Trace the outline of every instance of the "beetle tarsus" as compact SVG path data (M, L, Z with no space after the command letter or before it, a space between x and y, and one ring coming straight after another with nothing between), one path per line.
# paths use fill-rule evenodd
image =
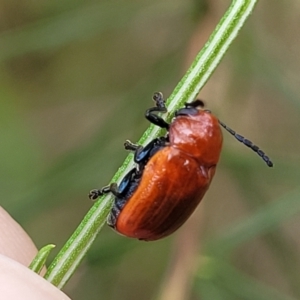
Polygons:
M89 199L94 200L95 200L104 194L101 193L101 190L97 189L94 189L90 191L88 195Z
M107 185L109 186L106 186L100 189L94 189L89 192L88 196L91 200L95 200L100 197L107 193L111 192L111 185Z
M125 150L134 151L136 151L140 146L131 142L132 141L126 140L124 143Z
M166 112L167 110L165 104L165 99L164 101L163 94L160 92L155 92L153 96L153 100L156 104L156 108L157 107L164 109Z
M158 92L157 92L153 94L153 99L155 102L156 106L147 110L146 111L145 115L146 119L155 125L156 125L162 128L169 129L169 124L159 116L156 114L154 113L160 113L158 112L165 113L167 112L167 109L165 105L165 101L163 98L163 97L162 93Z

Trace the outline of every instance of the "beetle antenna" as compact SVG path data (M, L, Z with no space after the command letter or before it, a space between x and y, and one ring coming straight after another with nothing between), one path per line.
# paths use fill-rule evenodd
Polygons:
M254 144L249 140L242 136L238 134L237 133L222 122L219 120L220 125L227 131L232 135L240 142L242 143L246 146L250 148L260 156L265 162L269 167L273 167L273 163L269 157L256 145Z

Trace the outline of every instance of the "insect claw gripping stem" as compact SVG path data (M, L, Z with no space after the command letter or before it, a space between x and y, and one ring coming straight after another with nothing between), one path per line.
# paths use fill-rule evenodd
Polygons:
M237 133L222 122L219 119L219 124L227 131L232 135L240 142L244 144L246 146L250 148L260 156L266 163L269 167L273 167L273 163L267 155L256 145L255 145L249 140Z
M110 186L106 186L101 189L94 189L90 191L88 195L89 199L94 200L95 200L100 197L104 195L105 194L109 193L111 191L111 187Z
M89 199L94 200L95 200L101 196L102 195L100 190L96 189L94 189L90 191L88 195Z
M157 107L165 109L163 110L162 111L166 110L164 111L167 111L165 105L165 101L163 97L163 94L160 92L155 92L153 96L153 100L156 104Z
M163 97L163 94L159 92L155 92L153 96L153 99L156 105L155 107L149 108L150 109L146 110L145 115L146 119L155 125L168 130L170 125L159 116L155 113L166 113L167 111L167 109L165 105L165 101Z
M124 146L125 150L136 151L139 147L139 146L135 144L128 140L127 139L124 143Z

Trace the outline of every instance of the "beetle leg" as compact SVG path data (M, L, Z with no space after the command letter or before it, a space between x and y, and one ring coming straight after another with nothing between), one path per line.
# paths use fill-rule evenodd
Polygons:
M159 116L156 114L154 113L160 113L158 112L166 113L167 111L167 109L165 105L165 101L163 98L163 97L162 93L156 92L153 96L153 100L155 101L156 105L156 106L147 110L146 109L145 115L146 119L155 125L156 125L162 128L169 129L169 124Z
M112 183L100 189L94 189L90 191L88 196L91 200L95 200L100 197L110 192L116 197L123 197L126 193L134 176L137 172L136 168L134 168L125 175L125 176L118 187L117 183Z
M129 188L131 183L135 177L137 171L136 168L134 168L128 172L122 180L118 186L116 183L114 183L110 184L110 190L115 197L123 197L127 192Z
M119 186L116 185L118 184L111 184L110 186L110 190L115 196L115 198L113 206L107 219L107 224L111 227L115 228L117 218L121 211L124 206L137 186L138 182L138 172L136 168L135 168L130 171L126 175L121 182Z
M128 140L127 139L124 143L125 150L134 151L138 151L136 150L140 147L142 147L142 146L135 144Z
M100 189L94 189L89 192L88 196L91 200L95 200L100 197L104 195L105 194L109 193L111 191L110 186L109 184L108 186L106 186Z
M137 174L141 174L143 169L147 158L144 157L149 153L143 151L145 148L143 146L135 144L128 140L126 140L124 144L125 149L134 152L134 162L138 164L136 171Z
M151 157L159 150L163 147L165 146L168 141L168 137L161 137L153 140L148 144L144 147L140 145L134 144L128 140L125 141L124 145L126 150L134 151L134 161L140 166L138 167L144 166Z

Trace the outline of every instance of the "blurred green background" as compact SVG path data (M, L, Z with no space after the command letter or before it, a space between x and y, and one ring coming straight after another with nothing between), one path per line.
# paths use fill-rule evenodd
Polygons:
M107 184L128 153L123 150L123 140L137 141L148 125L142 114L152 104L151 98L154 91L161 91L168 96L201 48L229 5L230 1L173 0L159 1L122 1L78 0L68 1L0 0L0 7L0 141L0 182L1 204L26 230L39 248L50 243L57 244L56 253L72 233L92 204L86 197L89 190ZM124 238L105 227L79 268L65 288L65 292L73 299L160 299L164 300L217 299L278 299L274 295L287 295L280 299L300 299L299 214L277 225L276 214L269 216L266 210L284 199L280 212L284 215L290 199L300 199L299 182L300 152L300 102L299 61L300 45L300 2L296 0L284 1L263 0L259 2L255 10L222 62L200 95L210 109L226 124L255 142L274 160L275 168L269 168L254 154L224 132L224 148L215 178L208 193L192 218L174 235L160 241L147 243ZM259 229L253 237L235 247L226 258L219 258L206 244L227 234L231 228L238 228L250 220L254 223L260 210L262 223L272 222L268 232Z

